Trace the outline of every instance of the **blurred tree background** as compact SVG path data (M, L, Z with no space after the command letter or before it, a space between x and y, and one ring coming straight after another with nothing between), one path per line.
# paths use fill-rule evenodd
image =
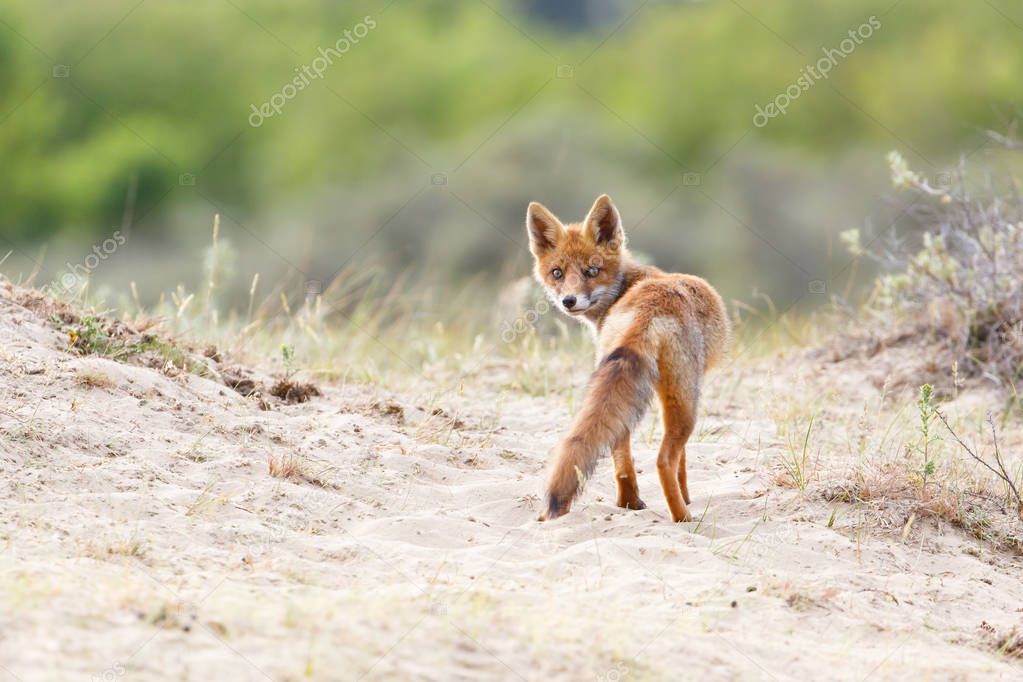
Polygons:
M850 268L836 235L870 220L880 228L905 220L900 208L882 200L889 182L883 152L896 148L922 173L937 174L960 158L997 164L984 131L1006 129L1017 114L1023 83L1023 6L1009 0L964 3L953 0L757 0L692 2L603 0L401 0L370 2L235 0L94 0L88 3L7 0L0 22L0 246L4 273L15 279L41 269L41 277L57 277L118 229L127 240L90 272L95 284L120 290L135 280L144 299L199 275L214 213L222 215L221 237L237 252L231 286L242 297L254 272L271 281L289 274L326 283L344 266L427 285L497 287L529 271L522 221L527 201L540 200L565 219L580 219L595 196L606 191L619 203L634 247L663 266L712 276L730 298L766 293L780 304L841 287ZM754 107L766 106L873 15L881 26L780 115L757 128ZM263 121L252 114L360 23L349 49Z

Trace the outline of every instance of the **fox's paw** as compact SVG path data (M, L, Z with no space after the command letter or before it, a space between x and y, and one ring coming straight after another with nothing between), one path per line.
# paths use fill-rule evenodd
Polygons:
M678 523L687 523L692 521L692 518L690 514L687 509L683 509L679 514L672 513L672 518L673 522Z
M618 507L631 510L642 510L648 508L644 501L638 497L635 498L626 500L619 499L616 503Z

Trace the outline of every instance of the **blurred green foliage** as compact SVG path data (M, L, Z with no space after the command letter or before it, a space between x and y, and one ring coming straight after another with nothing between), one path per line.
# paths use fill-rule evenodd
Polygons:
M1019 106L1023 68L1023 9L1008 0L963 3L951 0L822 0L811 5L803 0L644 4L624 3L614 20L575 32L540 22L519 3L428 0L354 3L186 0L182 2L8 0L0 26L0 157L5 165L0 191L0 235L14 243L39 242L58 233L91 237L120 223L128 195L137 193L134 214L140 230L160 234L162 218L188 202L205 201L249 217L336 188L367 188L400 166L429 177L432 173L487 175L489 162L479 149L493 144L523 116L566 130L593 128L591 156L597 159L636 146L651 152L627 159L629 175L641 183L709 169L739 140L823 158L861 148L900 148L915 165L926 167L977 145L985 128L1003 128ZM751 124L755 106L768 103L795 81L803 69L874 14L882 27L820 82L762 129ZM257 129L248 124L252 108L266 102L319 54L369 14L377 27ZM520 174L543 173L532 154L515 167ZM517 217L523 197L513 196L508 205ZM581 193L592 196L607 188L589 187Z

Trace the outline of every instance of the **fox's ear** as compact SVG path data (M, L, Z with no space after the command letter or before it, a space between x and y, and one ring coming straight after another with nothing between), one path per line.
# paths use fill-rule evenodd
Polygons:
M540 257L555 246L563 233L564 229L559 219L545 207L537 202L531 202L527 208L526 226L529 239L530 250L535 257Z
M596 244L610 244L619 247L623 246L625 241L624 231L619 212L608 195L604 194L597 198L586 217L584 225Z

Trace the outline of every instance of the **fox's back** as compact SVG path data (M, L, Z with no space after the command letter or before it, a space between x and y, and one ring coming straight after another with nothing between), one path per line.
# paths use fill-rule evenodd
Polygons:
M600 335L601 347L609 347L621 342L644 337L661 345L674 346L685 345L689 351L698 350L690 347L694 344L700 346L705 371L720 360L727 348L730 336L730 327L724 302L714 288L702 278L693 275L664 273L657 271L631 286L611 308Z

